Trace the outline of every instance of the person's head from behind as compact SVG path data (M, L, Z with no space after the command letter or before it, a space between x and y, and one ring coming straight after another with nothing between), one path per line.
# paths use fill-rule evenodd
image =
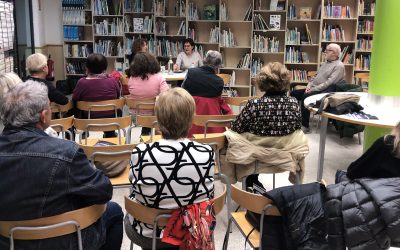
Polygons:
M17 84L22 82L18 75L13 72L10 72L6 73L0 74L0 97L2 96L15 86Z
M203 63L205 65L213 68L216 73L221 66L222 62L222 57L220 53L220 52L213 50L209 50L206 54Z
M150 54L146 52L142 53L137 53L133 59L132 63L131 63L129 72L131 77L141 77L142 80L148 79L148 74L155 74L159 72L160 72L161 68L156 58Z
M26 58L26 68L31 76L34 76L39 78L44 79L48 73L47 61L47 57L41 53L36 53L31 55Z
M29 80L23 83L18 84L3 96L0 106L0 117L5 126L17 127L34 126L44 130L49 126L51 119L51 111L48 96L48 89L44 84L31 80Z
M289 90L290 82L290 73L285 66L278 62L272 62L263 67L259 73L256 77L256 83L260 91L267 93L284 93Z
M147 40L143 38L137 38L139 39L135 39L132 46L132 54L135 55L136 53L143 52L148 52L148 47Z
M391 134L394 136L393 153L395 157L400 158L400 121L393 129Z
M190 38L186 38L183 42L184 47L184 51L187 55L191 55L194 49L195 45L194 40Z
M156 102L155 107L155 111L159 127L162 134L163 138L168 139L174 139L185 138L188 132L192 125L192 121L195 113L195 103L193 98L187 91L182 88L173 88L161 93Z
M329 61L333 61L338 59L340 55L341 51L341 49L339 45L334 43L330 43L326 48L325 52L326 56L326 60Z
M100 74L105 72L108 66L107 60L105 56L101 54L99 54L93 53L87 57L86 64L87 74Z

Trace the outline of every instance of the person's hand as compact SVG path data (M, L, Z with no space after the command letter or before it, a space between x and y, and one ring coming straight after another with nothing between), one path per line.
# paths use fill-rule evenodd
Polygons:
M311 92L311 88L309 87L307 87L305 91L305 93L310 93Z
M178 65L176 64L174 64L173 69L173 71L177 71L178 69Z

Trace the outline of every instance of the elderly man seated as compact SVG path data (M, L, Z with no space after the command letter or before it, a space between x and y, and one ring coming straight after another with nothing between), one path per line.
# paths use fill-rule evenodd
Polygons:
M308 83L306 89L294 90L289 94L294 97L301 102L302 121L303 131L305 132L309 132L309 125L310 113L308 109L304 106L304 100L308 97L316 94L335 91L335 84L340 82L344 80L345 72L344 64L340 61L339 56L340 58L341 49L339 45L334 43L330 43L327 47L325 51L326 57L326 62L323 63L319 69L316 76Z
M2 97L0 97L0 117L6 128L0 136L0 173L2 177L0 188L3 192L0 198L0 221L17 221L34 219L56 215L96 204L108 203L106 210L102 217L96 222L82 231L83 249L120 249L122 241L123 231L122 221L123 215L121 207L113 202L107 202L111 199L113 190L109 179L99 170L92 168L82 149L74 142L50 137L43 131L49 126L51 119L51 111L48 96L48 89L45 84L31 80L18 84ZM15 245L16 249L68 249L77 244L75 235L71 234L43 240L27 241L23 240L17 241ZM9 249L9 240L0 236L0 249Z

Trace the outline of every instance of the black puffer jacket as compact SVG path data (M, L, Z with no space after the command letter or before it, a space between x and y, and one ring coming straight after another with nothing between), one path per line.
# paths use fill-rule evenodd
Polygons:
M328 228L328 240L330 249L345 249L347 246L349 249L366 250L388 249L391 246L400 246L400 178L386 178L384 179L357 179L351 182L346 181L335 185L331 185L327 187L325 210Z

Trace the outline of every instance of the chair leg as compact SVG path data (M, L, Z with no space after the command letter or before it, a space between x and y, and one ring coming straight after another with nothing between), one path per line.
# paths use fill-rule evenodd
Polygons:
M230 230L232 223L232 218L230 218L228 222L228 226L226 232L223 243L223 247L222 248L223 250L227 250L228 246L230 231Z
M362 145L361 137L361 133L359 131L358 136L359 145Z
M273 189L275 189L276 177L274 172L273 175Z

